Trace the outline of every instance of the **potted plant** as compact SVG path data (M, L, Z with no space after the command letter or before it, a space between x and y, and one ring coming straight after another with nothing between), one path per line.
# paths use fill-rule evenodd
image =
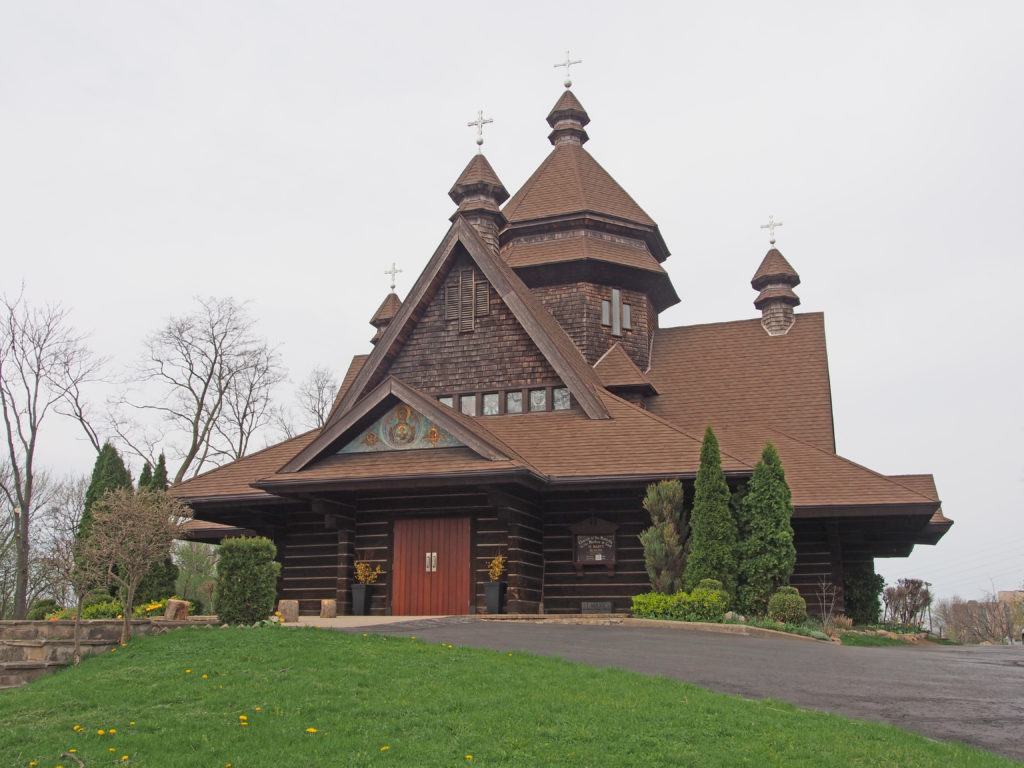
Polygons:
M352 615L369 615L369 608L371 587L384 572L379 564L373 565L365 561L356 561L355 566L355 578L357 583L351 585Z
M486 607L488 614L499 614L503 612L507 585L501 578L506 570L506 559L504 554L498 553L490 562L488 568L489 582L485 584Z

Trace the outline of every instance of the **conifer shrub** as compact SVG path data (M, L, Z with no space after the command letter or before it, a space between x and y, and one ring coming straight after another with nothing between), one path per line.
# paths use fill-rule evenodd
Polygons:
M684 577L685 585L692 589L704 578L720 580L728 594L734 594L737 583L737 563L736 559L737 527L730 506L731 494L722 467L718 442L710 425L706 429L701 449L699 469L695 481L695 497L690 519L689 553L686 558Z
M682 484L676 479L649 485L642 506L651 516L652 525L640 533L639 537L643 548L645 565L653 591L671 595L682 588L685 563L685 546L688 533L688 523L683 507L684 496Z
M47 615L58 611L61 607L55 599L51 598L36 600L32 605L26 615L26 620L41 620L45 619Z
M229 624L252 624L267 618L273 610L276 593L276 583L281 565L275 561L276 548L271 540L261 537L239 537L225 540L219 547L217 570L217 591L215 597L215 611L220 621Z
M173 563L172 559L168 557L153 564L148 573L140 580L136 589L135 598L135 603L152 602L174 595L179 571L178 567Z
M883 577L875 573L872 564L848 565L844 574L844 598L846 615L850 617L856 625L869 625L879 623L882 607L880 598L885 586L885 581Z
M807 620L806 602L795 587L783 586L770 597L768 604L768 615L773 620L789 624L801 624Z

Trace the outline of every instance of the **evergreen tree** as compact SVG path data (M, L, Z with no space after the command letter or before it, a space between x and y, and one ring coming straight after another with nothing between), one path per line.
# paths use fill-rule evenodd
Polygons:
M642 506L651 516L652 526L644 530L639 536L643 547L645 564L653 591L664 594L673 594L682 589L682 579L685 562L684 547L688 531L686 517L683 512L683 487L679 480L671 480L649 485Z
M737 547L739 578L737 606L741 612L763 616L767 611L770 597L780 586L787 585L797 559L793 541L791 492L785 478L785 472L775 447L768 441L749 481L747 493L738 506L738 524L739 542Z
M165 456L162 452L159 456L158 461L153 471L152 478L149 484L150 488L155 491L166 491L169 486Z
M131 476L114 446L108 442L102 447L95 463L90 484L85 495L83 515L80 522L78 532L79 538L87 536L92 520L92 508L103 496L108 491L123 488L133 489L133 485Z
M729 595L735 595L737 580L736 546L737 536L736 523L730 510L730 493L721 464L721 458L717 439L710 425L706 430L701 450L700 465L696 478L694 503L690 518L690 538L685 570L685 583L691 591L703 579L717 579Z
M148 488L152 480L152 469L148 461L145 462L138 481L138 490L142 490Z

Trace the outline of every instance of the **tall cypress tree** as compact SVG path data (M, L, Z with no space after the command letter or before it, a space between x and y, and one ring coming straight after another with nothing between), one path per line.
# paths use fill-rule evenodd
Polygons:
M695 482L695 497L690 519L689 553L686 560L685 581L688 589L693 590L702 579L717 579L730 596L734 596L737 583L736 543L737 539L736 523L729 508L730 493L721 464L721 457L717 439L709 424L701 448L700 465Z
M85 494L84 509L83 515L79 525L78 533L79 537L87 536L92 520L91 508L107 491L122 488L133 488L132 478L117 451L110 442L104 444L95 463L90 484Z
M161 453L155 466L149 486L153 491L166 491L169 486L165 455Z
M152 469L148 461L145 462L138 481L138 489L141 490L148 488L152 480L153 474Z
M737 548L739 564L739 586L736 600L741 611L763 616L767 611L769 598L781 586L787 584L795 566L796 552L793 541L791 492L785 478L784 468L773 443L767 442L748 485L748 492L739 505L739 526L740 540Z

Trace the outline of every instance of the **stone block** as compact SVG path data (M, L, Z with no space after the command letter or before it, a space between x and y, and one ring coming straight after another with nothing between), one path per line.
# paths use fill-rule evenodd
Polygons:
M321 599L320 618L335 618L337 615L337 601L334 599Z
M164 618L169 620L182 621L188 618L189 604L186 600L168 599L165 610Z
M280 612L282 621L286 623L294 623L298 621L299 609L299 605L298 600L280 600L278 606L278 611Z

